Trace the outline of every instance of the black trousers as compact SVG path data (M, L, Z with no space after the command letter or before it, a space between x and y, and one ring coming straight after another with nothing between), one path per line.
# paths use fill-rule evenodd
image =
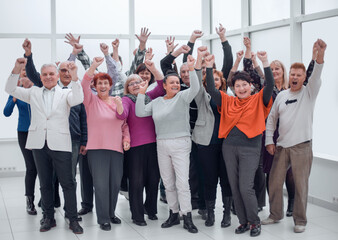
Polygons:
M129 192L129 198L130 208L132 215L132 219L136 221L144 221L144 209L147 211L148 215L153 215L157 214L157 208L158 188L160 177L157 155L157 150L156 143L147 144L130 148L130 150L126 152L126 156L128 163ZM144 188L146 193L146 199L143 205L143 192Z
M77 214L76 186L73 180L72 173L72 169L71 152L57 151L50 150L46 144L42 149L34 149L32 150L40 182L41 200L41 204L45 214L49 218L54 218L54 201L53 197L54 193L53 169L54 169L64 193L65 205L66 213L71 221L76 220Z
M37 171L32 151L25 148L26 142L27 140L28 132L24 132L18 131L17 133L19 145L24 158L26 168L25 183L25 196L34 196L35 183L37 175Z
M201 166L202 166L204 178L204 195L206 201L212 201L216 200L217 186L219 178L220 180L220 184L222 192L222 196L223 204L226 197L231 197L232 195L231 188L229 182L225 164L222 154L222 144L212 144L207 146L198 145L198 159Z
M87 155L81 155L80 153L79 158L79 169L80 173L81 189L81 196L82 200L81 204L82 208L90 209L90 211L93 207L93 193L94 195L93 186L93 181L92 176L90 172Z

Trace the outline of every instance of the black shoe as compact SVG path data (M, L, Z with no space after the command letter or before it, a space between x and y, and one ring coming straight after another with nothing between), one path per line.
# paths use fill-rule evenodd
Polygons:
M215 200L211 201L205 201L207 210L207 218L205 222L205 226L209 227L214 225L215 219L214 208L215 210Z
M189 231L191 233L197 233L198 231L197 227L193 224L192 219L191 212L188 212L187 215L183 215L184 224L183 227Z
M169 213L169 217L163 224L162 222L161 228L168 228L174 226L172 225L176 225L180 224L180 222L179 213L173 213L171 209Z
M114 224L121 224L121 220L117 217L115 216L111 218L111 222Z
M37 212L35 208L34 201L34 196L26 196L26 210L29 215L37 215Z
M235 228L235 233L237 234L241 234L249 230L250 228L249 224L241 224L236 230Z
M102 223L104 224L100 224L100 228L105 231L110 231L111 230L111 226L110 223Z
M229 227L231 224L231 219L230 212L228 215L224 210L223 214L223 218L221 222L221 227L224 228Z
M160 201L161 201L166 204L167 204L167 200L165 195L161 195L160 197Z
M261 225L259 224L255 225L257 224L251 224L250 229L250 236L253 237L260 235L261 231Z
M71 229L74 234L82 234L83 232L83 228L79 225L78 221L71 221L69 224L69 229Z
M225 197L223 200L223 218L221 222L221 227L224 228L229 227L231 224L231 213L232 197Z
M201 215L202 219L205 220L207 219L207 210L205 209L199 209L198 212L199 215Z
M289 198L288 203L287 209L286 216L289 217L293 216L293 214L294 200L295 199L290 199Z
M40 232L45 232L50 230L51 228L56 226L56 222L54 218L52 219L46 217L42 219L44 220L43 221L40 227Z
M139 221L133 220L133 223L139 226L147 226L147 223L144 221Z
M82 217L77 216L75 220L76 221L82 221ZM66 212L64 217L68 219L70 218L68 216Z
M148 215L148 219L153 220L158 220L158 216L157 218L156 214L152 215Z
M78 212L78 215L85 215L90 212L92 212L92 209L85 208L81 208Z

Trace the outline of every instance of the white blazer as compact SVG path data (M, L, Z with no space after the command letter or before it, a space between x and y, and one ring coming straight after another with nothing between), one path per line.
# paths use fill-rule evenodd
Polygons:
M34 86L28 89L16 86L19 78L19 74L11 74L7 81L5 90L9 94L31 105L31 121L26 146L27 149L43 149L46 140L50 150L71 152L72 150L71 138L69 128L69 118L70 108L83 102L84 97L81 85L79 81L73 83L72 89L62 89L57 85L55 86L55 90L52 108L50 115L48 117L45 111L43 96L43 88L41 88Z

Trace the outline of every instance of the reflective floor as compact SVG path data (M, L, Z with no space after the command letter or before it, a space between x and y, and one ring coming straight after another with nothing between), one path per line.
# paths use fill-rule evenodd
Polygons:
M220 191L218 191L218 199L216 209L216 221L214 227L205 227L204 222L198 214L196 210L193 211L193 220L199 231L197 234L188 233L181 225L177 225L168 229L163 229L159 226L168 216L168 212L167 205L159 201L158 204L158 215L159 220L153 221L146 218L148 226L142 227L133 224L130 217L129 202L120 194L115 214L122 219L122 224L118 225L112 225L111 231L106 232L101 230L96 222L96 218L95 211L84 216L81 225L84 229L84 234L80 235L75 235L69 230L67 221L64 217L64 212L62 207L57 209L55 215L57 226L48 232L39 233L39 221L42 216L40 208L37 208L38 212L38 216L30 216L25 211L24 182L24 177L10 177L8 178L0 178L0 240L22 240L31 239L38 240L42 239L55 240L76 239L101 240L110 239L142 240L147 239L151 240L164 239L172 240L189 239L199 240L212 239L222 240L227 239L251 239L249 232L239 235L234 233L235 229L238 225L238 220L236 216L232 214L232 225L227 228L221 228L220 224L222 216L222 205L220 199ZM332 211L310 204L308 206L308 224L305 232L300 234L293 233L293 222L292 218L286 218L277 224L266 226L262 226L262 233L258 238L262 240L276 240L281 239L290 240L294 239L311 240L323 239L324 240L338 240L338 212ZM265 207L263 211L258 214L262 220L268 216L268 207ZM40 195L37 182L36 191L36 198L39 199ZM81 200L78 197L78 207ZM79 187L77 196L80 196Z

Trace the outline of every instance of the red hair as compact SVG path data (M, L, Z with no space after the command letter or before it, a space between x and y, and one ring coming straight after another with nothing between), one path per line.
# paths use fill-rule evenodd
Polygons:
M290 68L291 71L292 67L294 69L302 69L305 73L306 71L306 69L303 63L301 63L295 62L297 63L293 63Z
M94 86L96 86L98 80L108 80L110 85L112 85L112 78L108 75L110 74L104 73L99 73L95 75L93 79L94 83Z

